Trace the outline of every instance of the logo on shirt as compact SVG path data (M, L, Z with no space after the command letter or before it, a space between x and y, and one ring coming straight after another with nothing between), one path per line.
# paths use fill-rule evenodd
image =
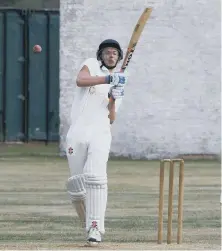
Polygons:
M96 91L95 87L90 87L89 92L90 94L94 94Z

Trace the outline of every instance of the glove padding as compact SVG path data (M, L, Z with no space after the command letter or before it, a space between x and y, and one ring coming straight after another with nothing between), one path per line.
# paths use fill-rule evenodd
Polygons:
M127 77L125 73L117 73L119 72L110 74L109 79L109 81L110 85L114 86L123 87L127 82Z
M110 93L109 93L110 95L114 100L119 99L124 97L124 87L119 86L115 86L115 87L110 88Z

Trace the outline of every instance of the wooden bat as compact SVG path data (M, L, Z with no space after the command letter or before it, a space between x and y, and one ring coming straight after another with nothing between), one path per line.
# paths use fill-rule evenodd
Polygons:
M150 16L152 11L152 8L145 8L138 21L133 31L130 41L128 45L128 48L126 53L121 67L120 72L124 72L128 65L130 61L135 50L137 44L144 28L146 23ZM109 98L113 101L112 97L109 94Z
M137 44L144 28L146 23L150 16L152 11L152 8L145 8L145 9L141 15L135 27L131 37L130 41L128 45L128 48L123 61L120 72L124 72L124 71L127 67L132 57L133 53L135 50Z

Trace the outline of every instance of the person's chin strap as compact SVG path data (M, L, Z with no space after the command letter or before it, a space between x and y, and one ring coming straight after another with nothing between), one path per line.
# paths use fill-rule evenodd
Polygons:
M101 61L102 63L100 67L101 68L104 66L108 69L110 70L115 68L118 62L118 60L114 66L110 66L106 65L103 61Z

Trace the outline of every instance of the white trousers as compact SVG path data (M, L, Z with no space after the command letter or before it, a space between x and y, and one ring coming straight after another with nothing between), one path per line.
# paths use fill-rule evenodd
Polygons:
M110 127L99 129L101 130L96 130L89 126L85 127L73 128L71 127L67 135L67 147L66 151L71 177L73 176L84 175L85 181L85 190L86 194L85 198L86 218L86 231L88 231L91 225L96 222L99 229L101 233L105 232L104 222L105 218L105 214L107 202L107 163L109 155L111 142L111 136Z

